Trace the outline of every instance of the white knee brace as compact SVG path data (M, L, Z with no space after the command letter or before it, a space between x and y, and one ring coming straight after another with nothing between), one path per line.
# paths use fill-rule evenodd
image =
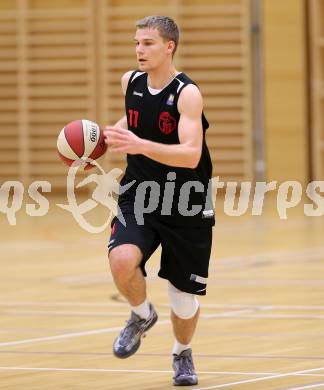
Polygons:
M196 313L199 307L199 303L197 297L193 294L188 293L181 291L174 286L168 281L168 293L171 307L173 311L179 318L184 319L189 319L193 317Z

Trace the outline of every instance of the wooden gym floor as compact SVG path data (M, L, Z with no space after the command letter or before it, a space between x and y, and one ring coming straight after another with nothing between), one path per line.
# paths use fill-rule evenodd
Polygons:
M1 280L0 289L0 389L162 389L172 389L171 347L173 343L165 281L156 277L159 251L149 264L148 292L159 313L159 322L148 334L136 355L124 361L114 358L111 352L112 342L128 316L128 306L117 293L107 266L105 249L108 233L93 235L82 230L68 213L55 207L52 199L49 215L32 219L22 210L17 215L17 226L9 226L4 215L0 215ZM220 211L214 233L215 238L211 260L208 295L201 299L202 314L193 343L194 357L200 383L193 389L303 389L324 387L324 217L306 218L299 208L288 212L289 220L280 220L276 212L275 204L271 203L262 217L228 217ZM97 221L103 216L98 210Z

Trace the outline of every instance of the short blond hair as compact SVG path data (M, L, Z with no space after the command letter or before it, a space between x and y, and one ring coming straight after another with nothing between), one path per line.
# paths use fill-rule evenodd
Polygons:
M150 28L154 28L158 30L161 36L165 40L172 41L176 44L172 54L173 56L176 51L179 41L179 30L177 25L171 17L155 15L157 16L148 16L144 18L137 21L136 24L136 28L139 29Z

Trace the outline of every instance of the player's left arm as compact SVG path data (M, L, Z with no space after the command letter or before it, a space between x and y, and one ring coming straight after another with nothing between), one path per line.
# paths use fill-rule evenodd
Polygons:
M199 90L195 85L191 84L183 89L179 97L178 104L178 109L180 116L178 127L179 144L166 144L154 142L140 138L130 131L119 127L113 127L109 128L108 135L110 148L110 152L124 152L130 154L142 154L156 161L170 166L191 168L195 168L198 164L200 160L202 148L202 139L203 135L201 118L203 107L203 101Z

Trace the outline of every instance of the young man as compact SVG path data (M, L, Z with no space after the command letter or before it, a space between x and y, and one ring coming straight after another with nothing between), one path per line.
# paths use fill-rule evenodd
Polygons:
M168 280L168 290L171 308L171 318L175 340L173 351L174 385L193 385L198 383L193 363L190 343L194 333L199 315L199 304L196 295L205 295L215 213L206 204L211 204L207 192L208 183L212 173L212 166L205 140L205 132L209 125L203 113L203 100L198 88L185 74L177 71L172 62L179 40L178 27L172 19L164 16L149 16L137 22L135 39L138 70L127 72L122 78L122 88L125 95L126 115L112 127L106 127L105 135L110 153L122 152L127 154L127 168L120 185L136 183L119 197L119 207L126 222L126 227L116 218L112 221L112 235L108 246L111 270L117 288L130 304L132 311L127 324L115 341L113 351L116 357L126 358L135 353L140 345L142 335L155 324L158 317L153 305L147 301L145 278L145 263L161 243L162 252L159 276ZM146 212L152 197L158 198L151 212L145 213L144 224L138 223L136 200L139 189L144 182L157 183L151 186L151 192L145 193Z

